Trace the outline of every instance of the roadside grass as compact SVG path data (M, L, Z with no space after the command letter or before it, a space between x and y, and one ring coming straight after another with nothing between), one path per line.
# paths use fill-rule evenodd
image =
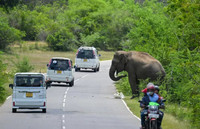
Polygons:
M48 49L48 46L46 42L33 42L27 41L29 42L24 41L23 43L13 44L15 45L10 46L9 50L2 55L4 62L7 66L7 70L11 75L7 83L3 85L6 91L6 97L12 94L12 89L10 89L8 85L13 82L13 76L15 73L15 68L16 70L14 63L17 63L25 57L27 57L28 58L30 63L34 68L31 72L37 72L46 73L47 69L47 65L52 57L65 57L70 58L73 62L73 64L74 66L75 58L77 50L71 51L62 52L56 51L52 51ZM101 54L100 60L102 61L105 60L111 60L113 56L114 52L110 51L99 51L99 54ZM1 102L0 105L2 104Z
M74 63L77 50L64 52L56 51L52 51L48 50L47 45L47 43L43 42L27 42L19 45L15 44L16 45L11 46L11 52L9 55L8 53L4 54L4 56L9 67L13 68L14 66L12 62L16 62L24 57L28 57L28 58L30 62L32 66L33 64L34 70L31 72L46 72L46 66L49 62L52 57L65 57L69 58L73 61L73 65ZM113 56L114 52L108 51L99 51L99 54L101 54L100 60L102 61L105 60L111 60ZM37 44L37 45L34 44L38 43ZM38 47L35 47L36 46ZM37 48L39 49L36 49Z

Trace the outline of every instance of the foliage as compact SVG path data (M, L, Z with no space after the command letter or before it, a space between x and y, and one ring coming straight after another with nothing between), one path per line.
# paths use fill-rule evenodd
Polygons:
M0 9L0 16L1 14L0 21L0 48L1 50L5 50L5 49L8 45L13 43L15 41L20 40L23 35L24 37L24 33L23 33L18 30L14 28L9 26L8 21L7 17L6 19L6 15L3 11L2 12L0 7Z
M2 52L0 50L0 103L1 103L5 100L6 94L5 88L3 86L6 82L8 80L8 76L6 70L6 64L3 63L2 56L1 57Z
M34 69L34 68L30 63L28 58L26 57L25 57L21 60L20 60L16 63L12 62L15 64L16 68L16 72L29 72Z
M172 19L177 21L178 28L179 28L176 33L177 37L181 43L179 47L180 49L183 48L190 48L188 49L193 50L197 47L200 46L200 21L199 23L200 15L200 10L199 6L200 2L199 0L169 0L168 2L169 4L166 8L166 10L169 15Z
M0 6L5 9L0 9L0 49L3 49L14 41L22 39L27 40L32 40L47 41L50 49L61 51L72 50L83 45L96 47L103 50L121 50L130 51L134 50L147 52L160 61L165 69L167 75L161 87L161 94L167 99L169 103L177 103L180 107L189 109L192 111L184 116L188 117L192 121L193 127L199 128L199 124L200 94L200 76L200 15L199 0L168 0L167 4L153 0L143 1L136 2L132 0L86 0L82 1L78 0L61 0L57 1L53 0L31 1L19 0L15 1L9 5L9 1L2 0L4 3ZM117 86L123 87L121 90L127 95L131 93L128 81L126 78L121 80ZM146 81L142 81L140 85L140 89L144 88L146 84ZM28 61L24 61L27 63L30 65ZM22 65L22 69L26 66ZM178 115L182 119L183 116Z

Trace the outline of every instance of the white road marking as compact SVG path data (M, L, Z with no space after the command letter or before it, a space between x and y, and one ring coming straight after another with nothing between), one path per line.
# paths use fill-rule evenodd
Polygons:
M63 112L66 104L66 102L67 94L69 90L69 87L68 87L65 92L63 100ZM65 121L65 115L63 113L62 118L62 126L63 124L62 129L66 129L65 125L64 127ZM84 77L88 76L88 74L85 75L80 78L83 79L81 78L86 78ZM75 80L75 82L79 81L80 79L76 79L78 80Z
M63 107L65 107L65 103L63 103Z
M125 101L122 99L121 99L128 111L135 117L140 121L141 121L141 119L135 115L133 113L127 105Z
M11 99L11 95L7 97L6 99L7 101L10 97Z
M75 79L75 82L80 80L81 79L77 79L76 81Z
M66 99L66 93L64 96L64 99Z
M84 78L89 75L87 74L83 76L80 78Z

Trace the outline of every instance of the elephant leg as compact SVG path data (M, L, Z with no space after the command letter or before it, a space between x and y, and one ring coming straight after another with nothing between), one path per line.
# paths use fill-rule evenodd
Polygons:
M139 88L137 84L138 81L137 80L135 75L133 75L129 74L128 79L129 77L129 83L131 87L132 92L132 96L131 99L135 98L133 97L138 97Z

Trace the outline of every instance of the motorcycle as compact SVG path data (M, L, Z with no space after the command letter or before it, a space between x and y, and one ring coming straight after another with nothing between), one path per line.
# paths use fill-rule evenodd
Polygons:
M159 117L159 112L160 114L159 108L161 108L160 104L159 104L155 102L149 102L149 105L145 106L147 107L147 111L144 112L145 116L145 129L159 129L158 125L157 127L157 121L159 120L157 120ZM161 101L163 102L167 101L165 100ZM142 103L142 101L138 101L141 103Z

